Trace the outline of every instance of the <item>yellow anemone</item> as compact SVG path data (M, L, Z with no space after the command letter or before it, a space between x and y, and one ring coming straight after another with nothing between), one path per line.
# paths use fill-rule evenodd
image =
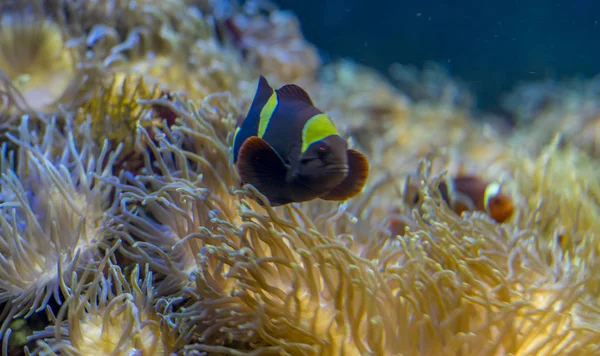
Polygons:
M6 13L0 20L0 69L12 83L7 85L12 85L20 94L13 93L12 98L17 106L38 110L47 110L53 108L66 92L70 85L74 84L76 59L73 51L67 48L63 28L54 21L34 16L14 13Z

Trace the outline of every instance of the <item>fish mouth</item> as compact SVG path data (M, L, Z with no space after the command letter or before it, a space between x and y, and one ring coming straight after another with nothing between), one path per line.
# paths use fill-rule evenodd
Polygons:
M349 171L349 166L346 164L334 164L326 166L325 171L328 173L348 173Z

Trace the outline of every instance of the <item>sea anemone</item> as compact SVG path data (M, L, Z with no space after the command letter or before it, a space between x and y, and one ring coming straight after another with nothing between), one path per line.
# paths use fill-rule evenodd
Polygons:
M174 310L169 317L196 328L195 337L198 343L186 348L205 351L233 350L222 345L251 343L263 350L279 350L287 352L344 351L357 355L368 350L392 350L396 336L394 328L386 329L386 337L369 333L371 322L377 325L394 325L383 310L398 308L387 306L395 303L389 291L383 288L381 300L367 309L344 309L345 296L360 295L359 299L346 301L361 306L384 282L377 275L376 268L358 260L332 237L322 236L316 232L310 219L300 210L285 210L294 217L287 221L272 209L265 215L249 210L259 208L252 200L243 199L239 208L228 187L240 184L228 156L229 131L237 113L225 96L214 96L203 102L199 110L184 102L151 101L146 103L156 105L160 103L177 112L178 123L155 142L145 139L160 170L151 175L128 176L127 182L117 184L122 207L112 214L114 234L128 243L122 251L128 258L149 264L157 272L157 291L158 295L192 298L182 309ZM250 194L260 200L260 193L239 191L243 195ZM351 321L351 326L341 327ZM209 102L213 109L207 110Z
M340 243L311 229L312 223L300 209L285 209L293 217L288 221L267 206L267 215L248 210L250 202L244 202L239 213L242 222L236 222L207 190L198 189L182 183L165 185L157 196L147 196L145 201L138 203L143 213L126 216L128 223L125 230L145 242L134 244L142 253L135 258L147 258L149 263L171 281L178 277L183 296L191 300L168 315L171 319L195 328L194 336L196 343L186 346L187 350L233 353L232 344L265 352L346 354L385 353L394 350L398 330L393 321L401 301L394 298L375 266L355 256ZM160 241L166 247L162 252L154 245ZM260 198L260 193L252 191L252 195Z
M102 78L99 83L87 90L83 88L80 96L84 99L80 102L74 103L77 109L68 112L66 119L73 122L72 129L78 140L91 139L100 148L107 139L108 148L113 150L120 146L122 151L116 168L121 169L135 165L136 156L135 145L137 139L136 132L138 125L151 127L154 123L150 114L137 101L141 99L151 99L160 97L160 87L155 83L150 82L140 75L121 73L105 73L106 77Z
M214 221L234 219L232 215L227 216L227 208L218 196L213 196L209 190L196 187L184 180L177 180L169 183L156 193L148 193L140 186L127 186L123 188L120 213L112 218L118 227L113 234L129 244L121 250L125 256L135 261L149 263L152 269L158 273L157 293L161 296L181 296L184 287L194 282L189 277L206 263L198 254L208 244L223 243L224 236L214 236L211 232L219 226ZM211 277L212 284L221 279L216 265L211 267L215 276ZM226 287L222 285L219 289Z
M600 243L596 233L600 228L597 217L600 212L600 171L592 158L570 143L561 149L562 136L558 134L552 143L548 145L537 155L528 155L521 150L514 150L512 157L507 157L503 162L506 168L514 172L514 189L522 197L519 217L515 223L519 226L535 229L546 244L560 246L561 256L567 255L584 261L591 258L590 254L600 252ZM582 244L589 247L581 250Z
M197 253L205 246L201 240L188 238L188 236L210 230L214 220L234 221L236 215L232 210L235 200L229 189L234 185L236 174L230 163L228 140L232 139L228 133L237 113L227 96L215 96L208 98L197 108L189 102L183 102L176 95L171 102L164 99L144 101L145 105L160 106L173 112L178 118L177 125L156 131L153 140L145 128L139 127L140 141L138 149L142 153L144 165L137 176L125 174L118 183L115 178L110 180L119 190L120 204L118 209L110 211L113 233L129 243L124 247L123 254L136 261L147 263L166 280L156 285L158 294L175 295L180 294L182 287L188 284L189 275L199 267ZM202 204L192 204L190 198L202 196ZM171 209L179 205L179 209Z
M51 110L71 88L76 87L76 54L66 46L67 39L63 28L56 22L48 18L28 13L9 12L3 14L0 20L0 73L4 72L2 78L4 90L8 92L14 105L24 110Z
M159 314L152 283L153 277L147 266L134 265L127 279L119 266L110 263L105 276L103 263L93 274L84 272L81 280L75 281L71 287L73 294L66 302L54 319L53 325L30 338L36 340L38 345L32 355L68 355L72 356L91 355L128 355L140 353L144 355L170 355L185 342L186 334L178 334L178 328L166 320ZM93 282L87 284L88 274L92 274Z
M409 302L405 308L407 318L399 322L402 338L395 351L404 354L455 354L459 353L489 355L509 353L520 355L535 354L591 354L600 340L598 332L588 329L589 321L582 319L582 310L586 310L598 317L597 309L589 299L586 285L597 285L598 278L584 271L580 261L548 259L549 249L557 249L543 241L543 237L529 227L521 229L508 224L498 225L488 217L478 212L458 215L451 211L437 192L442 176L431 177L431 162L425 165L418 178L424 184L419 188L423 201L420 214L414 214L405 232L393 239L402 246L399 250L388 245L367 256L375 256L383 272L392 274L389 286L395 293L395 297ZM352 249L361 256L377 243L367 243ZM360 242L360 235L354 238Z
M107 166L101 163L107 154L106 149L96 159L89 144L77 148L72 135L64 137L58 133L54 123L50 123L42 137L28 131L27 120L23 120L18 137L10 137L19 147L17 155L7 152L4 144L2 164L2 208L0 216L0 250L2 259L0 266L0 302L5 303L1 335L5 332L13 317L27 317L45 308L52 296L59 304L68 291L71 274L87 263L98 259L103 242L102 224L104 211L111 204L111 187L97 181L93 175L104 176L110 174L111 158L106 160ZM62 145L63 150L58 157L53 154L57 145Z
M77 42L83 40L91 51L87 53L95 58L107 58L110 54L124 56L122 60L135 60L147 55L167 54L183 44L193 43L196 39L210 36L211 27L202 14L198 9L182 1L133 0L97 1L67 0L69 1L57 1L44 6L47 13L62 19L65 25L76 37Z
M115 67L128 72L137 74L159 82L167 89L172 92L184 93L189 97L195 100L200 100L211 94L219 92L229 92L233 95L248 95L249 88L255 84L250 78L251 71L243 63L239 55L230 48L221 46L214 38L198 39L195 43L187 45L186 53L176 52L167 56L159 56Z
M0 154L0 313L5 354L26 345L36 355L136 354L431 355L591 355L600 353L599 254L600 173L587 145L597 136L589 130L597 120L595 80L569 89L550 88L552 102L523 107L531 116L513 132L496 122L474 120L470 93L439 66L427 66L422 72L395 65L396 84L374 71L346 60L322 67L315 47L305 41L296 17L264 1L246 1L242 7L232 1L122 0L7 1L0 3L4 16L0 36L0 69L4 72L0 116L14 120ZM260 73L278 85L299 83L340 127L340 133L370 158L370 178L361 194L345 202L310 201L273 208L253 185L242 186L230 151L236 123L247 111ZM454 211L444 200L439 183L463 174L502 183L514 202L514 215L500 223L482 211ZM557 129L565 132L547 146ZM582 136L590 141L572 142Z
M143 62L147 60L153 62L156 58L160 64L164 60L175 59L179 66L189 56L191 48L196 41L213 37L213 27L208 15L200 11L194 6L188 5L181 1L168 0L164 1L144 0L118 1L66 1L60 6L48 11L65 20L65 25L73 35L71 44L81 49L85 56L84 66L88 68L96 66L107 67L122 71L131 66L146 66L152 64Z

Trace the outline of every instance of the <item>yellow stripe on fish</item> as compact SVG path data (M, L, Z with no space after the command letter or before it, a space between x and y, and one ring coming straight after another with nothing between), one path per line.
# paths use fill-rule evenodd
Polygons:
M489 204L490 200L500 194L501 190L501 185L497 183L491 183L486 187L484 195L484 205L486 209L489 208Z
M238 135L241 129L241 127L237 127L235 130L234 136L233 138L233 142L235 142Z
M273 92L267 102L261 110L260 115L258 133L258 138L263 138L267 129L269 123L278 104L277 92Z
M340 135L331 120L324 114L317 114L308 120L305 125L302 132L302 144L301 153L303 153L307 150L310 145L327 137L333 135Z

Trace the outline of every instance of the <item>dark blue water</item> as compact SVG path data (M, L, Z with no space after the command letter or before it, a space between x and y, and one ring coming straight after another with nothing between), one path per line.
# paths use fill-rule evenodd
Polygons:
M462 78L476 94L479 108L494 109L500 95L509 90L518 82L548 78L558 79L578 76L591 77L600 71L600 0L507 0L503 1L485 0L410 0L278 0L279 7L293 10L300 19L306 38L333 58L348 57L386 73L392 62L421 66L428 61L435 61L445 66L451 74Z

